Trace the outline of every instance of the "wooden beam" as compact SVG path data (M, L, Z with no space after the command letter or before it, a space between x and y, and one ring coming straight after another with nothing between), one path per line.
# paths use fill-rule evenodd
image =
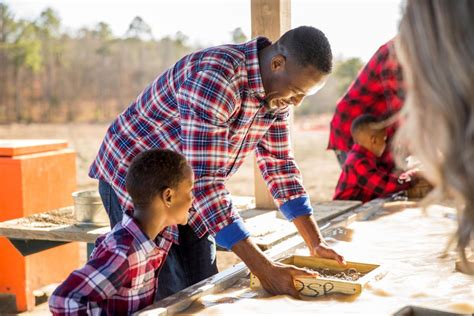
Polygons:
M276 41L280 36L291 28L291 0L251 0L251 19L252 37L263 36L267 37L272 41ZM262 209L276 209L275 205L264 180L254 158L254 187L256 203L256 207Z
M251 0L251 19L252 37L261 36L266 36L272 41L276 41L281 35L290 29L291 25L291 0Z

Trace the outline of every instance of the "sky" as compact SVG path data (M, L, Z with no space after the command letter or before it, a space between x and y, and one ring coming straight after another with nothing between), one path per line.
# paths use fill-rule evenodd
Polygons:
M120 36L124 35L130 23L135 16L139 16L151 26L154 37L159 38L169 35L173 35L180 31L189 37L190 44L199 43L204 46L209 46L229 43L231 39L231 31L238 27L242 28L245 34L250 37L251 22L250 17L250 0L209 0L203 1L193 0L67 0L0 0L8 5L17 18L34 19L47 7L51 7L59 14L63 26L72 31L85 26L92 27L99 22L105 22L110 25L115 35ZM367 61L379 46L395 36L401 15L401 0L291 0L291 26L310 25L318 28L326 34L331 44L334 55L341 58L358 57Z

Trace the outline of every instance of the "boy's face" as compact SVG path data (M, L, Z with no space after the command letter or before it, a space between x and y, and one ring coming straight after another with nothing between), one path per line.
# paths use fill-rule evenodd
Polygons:
M386 144L387 136L386 130L383 130L371 136L371 142L372 146L371 150L377 157L381 157L383 154L386 148Z
M194 174L192 170L189 166L186 166L183 179L179 182L177 186L173 188L166 188L161 195L157 195L152 202L151 209L153 213L156 216L164 217L166 226L179 224L184 225L188 222L189 209L192 207L193 197Z
M170 203L169 212L169 218L173 224L179 224L184 225L188 222L189 210L192 206L193 199L193 195L194 173L190 167L186 167L183 180L172 191L172 195Z

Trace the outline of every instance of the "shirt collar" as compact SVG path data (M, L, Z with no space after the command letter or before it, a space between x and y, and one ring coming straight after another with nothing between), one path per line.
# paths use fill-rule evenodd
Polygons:
M245 44L246 66L248 75L248 79L249 85L251 90L253 90L255 96L260 99L264 99L265 95L265 91L263 86L263 82L261 76L258 55L258 51L272 44L269 39L264 37L258 37L250 41Z
M121 224L122 224L123 228L127 230L134 238L147 255L151 255L160 250L157 246L155 242L149 239L148 237L141 229L137 224L135 219L124 212Z
M352 148L352 150L361 154L372 159L373 159L377 160L378 158L376 155L364 147L356 143L355 143Z

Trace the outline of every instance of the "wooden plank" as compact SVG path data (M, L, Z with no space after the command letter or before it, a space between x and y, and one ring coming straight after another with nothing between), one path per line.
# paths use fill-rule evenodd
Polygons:
M75 241L93 243L101 235L110 231L110 226L98 226L80 223L73 218L73 207L66 207L49 212L37 214L27 217L0 222L0 235L10 238L29 240L67 241ZM64 220L57 222L48 220L51 218L64 218Z
M356 209L357 216L357 220L361 221L365 221L370 219L382 209L383 209L384 204L387 202L394 201L390 198L379 198L365 203L361 206Z
M46 212L35 214L31 216L0 222L0 236L4 236L10 238L28 240L42 240L55 241L76 242L74 241L83 242L94 243L98 237L110 231L109 226L101 226L83 223L76 221L73 215L75 207L71 206ZM235 201L235 207L238 209L250 207L254 207L254 197L240 197L232 197Z
M361 201L348 201L350 200L344 201L335 200L333 201L328 201L313 203L312 205L314 209L314 217L318 224L321 224L351 210L352 210L362 205Z
M11 157L21 155L31 154L62 149L67 148L68 145L66 140L42 139L4 139L0 141L0 157L2 156Z
M291 28L291 0L251 0L251 20L252 38L259 36L265 36L272 41L276 41L280 36ZM269 192L266 184L257 165L255 157L254 158L254 189L257 208L264 209L274 209L275 205L272 197ZM292 127L292 124L290 124L290 131Z
M314 217L318 224L321 224L346 212L355 209L363 204L359 201L345 200L334 200L332 201L326 201L311 203L314 210ZM278 215L279 218L285 218L280 212Z
M297 234L296 227L291 222L277 217L277 211L269 211L249 219L245 221L247 229L249 230L254 241L262 250L267 250L277 243Z
M268 249L280 242L297 234L298 232L294 224L286 220L279 211L272 211L254 210L254 212L263 212L256 216L245 221L248 228L257 245L263 250ZM328 201L326 202L313 203L314 213L314 217L320 226L335 218L356 208L362 204L358 201ZM341 223L343 226L349 223Z
M317 277L301 277L295 278L294 283L301 296L312 297L322 296L335 293L340 293L349 295L360 294L363 288L370 280L383 277L385 274L385 270L381 268L379 264L354 262L347 262L347 266L341 266L335 260L306 256L292 256L285 259L283 263L292 264L298 267L302 267L312 269L317 269L326 268L338 272L353 268L362 273L362 277L355 281L341 280L334 279L321 276ZM252 289L260 288L261 285L256 275L250 274L250 283Z

